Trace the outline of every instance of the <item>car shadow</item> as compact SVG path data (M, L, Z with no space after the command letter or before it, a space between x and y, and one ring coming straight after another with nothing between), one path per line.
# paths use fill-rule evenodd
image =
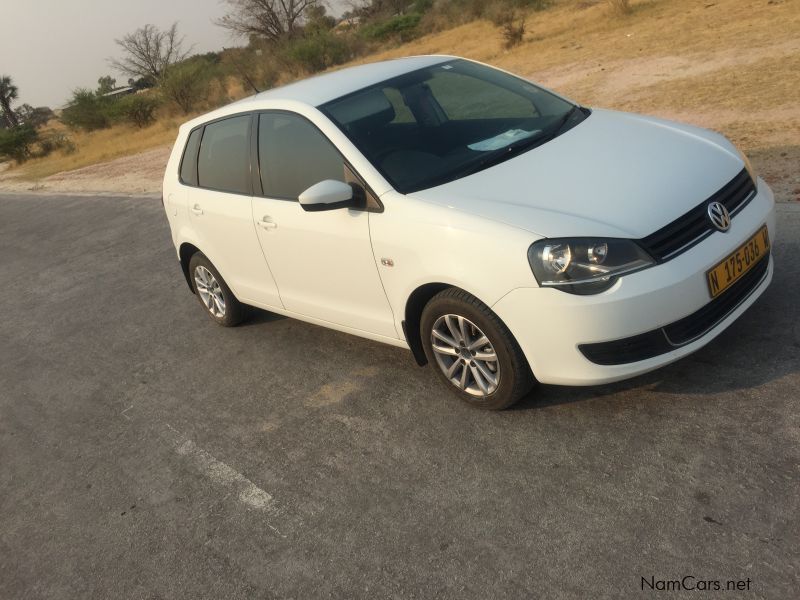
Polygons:
M238 327L245 328L257 326L280 321L287 319L285 316L263 310L253 307L249 307L249 312L246 318Z

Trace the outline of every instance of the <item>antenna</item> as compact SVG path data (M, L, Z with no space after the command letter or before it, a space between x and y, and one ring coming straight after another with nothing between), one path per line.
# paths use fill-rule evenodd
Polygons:
M257 93L260 93L260 91L255 85L247 74L242 67L238 59L239 58L234 57L233 60L234 65L247 84ZM230 49L223 47L223 51L227 51Z

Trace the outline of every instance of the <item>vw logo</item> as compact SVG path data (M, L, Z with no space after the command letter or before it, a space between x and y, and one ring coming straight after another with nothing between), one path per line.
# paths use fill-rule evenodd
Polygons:
M731 225L731 217L726 207L721 203L716 201L709 204L707 211L710 222L716 229L722 232L725 232L729 230Z

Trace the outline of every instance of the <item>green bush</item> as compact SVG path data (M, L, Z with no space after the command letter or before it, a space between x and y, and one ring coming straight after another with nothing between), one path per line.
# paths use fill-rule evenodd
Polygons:
M72 129L81 129L87 131L91 131L108 127L110 123L108 113L109 105L112 100L106 97L100 96L87 89L78 89L73 92L73 97L62 113L61 120Z
M116 122L127 122L141 128L151 124L155 121L155 114L159 104L159 100L149 93L145 94L137 94L124 96L113 101L110 105L108 114L111 119Z
M283 51L287 58L307 72L314 73L345 62L351 58L352 54L350 44L345 36L336 34L330 31L319 30L311 34L289 42Z
M0 157L13 160L20 164L24 162L32 156L32 147L38 139L38 135L35 129L29 125L25 124L14 128L0 130Z
M378 41L382 41L393 38L398 38L402 43L415 37L417 28L421 19L421 15L417 13L409 13L407 14L397 15L386 20L364 26L361 30L361 34L368 39Z

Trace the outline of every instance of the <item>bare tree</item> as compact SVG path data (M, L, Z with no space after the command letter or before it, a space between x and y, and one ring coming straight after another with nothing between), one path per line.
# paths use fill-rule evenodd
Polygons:
M125 56L121 59L112 59L110 62L112 66L125 75L159 81L170 66L185 59L192 50L183 48L184 38L178 35L176 22L167 30L161 30L153 25L149 24L115 41L122 49Z
M277 41L287 37L292 38L301 24L308 10L321 4L321 0L225 0L230 7L230 12L215 23L236 34L244 36L259 36L271 41Z

